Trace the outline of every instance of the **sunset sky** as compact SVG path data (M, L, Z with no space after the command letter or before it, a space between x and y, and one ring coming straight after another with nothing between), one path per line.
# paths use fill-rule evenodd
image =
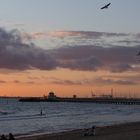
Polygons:
M91 97L91 93L98 94L110 94L111 88L114 90L114 96L131 96L140 97L140 56L136 56L140 49L140 0L99 0L21 0L0 0L0 96L40 96L47 95L49 91L54 91L59 96L63 96L67 97L75 94L81 97ZM102 10L100 8L111 1L110 8Z

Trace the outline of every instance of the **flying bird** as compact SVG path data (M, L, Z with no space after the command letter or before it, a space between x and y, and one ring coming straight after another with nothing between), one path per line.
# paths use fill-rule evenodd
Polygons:
M110 5L112 3L109 3L104 6L100 8L102 9L107 9Z

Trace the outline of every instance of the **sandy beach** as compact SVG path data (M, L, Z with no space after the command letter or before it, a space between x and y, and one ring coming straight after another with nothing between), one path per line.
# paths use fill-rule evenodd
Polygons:
M94 136L84 136L84 133L88 130L86 129L76 130L65 132L58 133L54 134L49 134L36 136L32 136L28 137L18 138L18 140L140 140L140 122L137 122L133 123L129 123L116 125L101 127L97 127L96 130L96 135Z

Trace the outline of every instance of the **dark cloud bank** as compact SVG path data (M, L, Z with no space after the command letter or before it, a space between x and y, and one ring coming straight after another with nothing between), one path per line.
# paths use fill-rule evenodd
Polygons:
M96 46L92 45L93 46L76 46L72 47L72 46L61 48L56 50L55 55L56 58L59 59L61 67L68 68L75 70L86 70L93 71L101 69L106 70L108 70L112 72L123 72L128 70L132 70L136 68L135 65L139 64L138 57L137 59L136 53L140 50L140 46L127 47L119 46L114 46L109 48L105 48L100 46Z
M103 69L108 70L112 72L123 72L129 70L133 70L137 67L133 67L140 63L137 59L138 59L136 55L139 51L140 49L140 45L130 46L132 47L122 46L115 46L110 44L107 48L103 46L91 45L83 45L67 46L56 49L48 50L43 49L35 46L33 43L29 42L25 42L20 33L16 30L8 31L0 27L0 68L3 68L13 70L25 70L34 69L47 70L51 70L55 69L59 67L62 68L66 68L74 70L85 70L94 71ZM110 37L111 36L123 36L126 34L104 33L92 32L92 35L91 32L85 32L87 36L93 35L91 36L98 34L96 35L101 36L103 34Z
M42 69L48 70L53 69L56 67L56 62L48 53L48 52L36 47L35 46L33 43L24 43L23 38L22 40L21 34L16 30L8 31L4 30L6 29L0 28L0 64L0 68L3 68L15 70L25 70L33 68Z

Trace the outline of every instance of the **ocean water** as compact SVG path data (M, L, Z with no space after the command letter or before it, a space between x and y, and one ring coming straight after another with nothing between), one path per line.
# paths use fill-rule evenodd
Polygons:
M16 99L0 99L0 134L7 134L11 132L12 133L17 136L30 135L35 135L42 134L59 132L64 131L76 129L87 128L91 127L94 125L98 126L102 126L121 123L130 122L140 121L140 105L124 105L106 104L84 103L78 103L46 102L20 102ZM39 115L41 110L43 111L43 115Z

